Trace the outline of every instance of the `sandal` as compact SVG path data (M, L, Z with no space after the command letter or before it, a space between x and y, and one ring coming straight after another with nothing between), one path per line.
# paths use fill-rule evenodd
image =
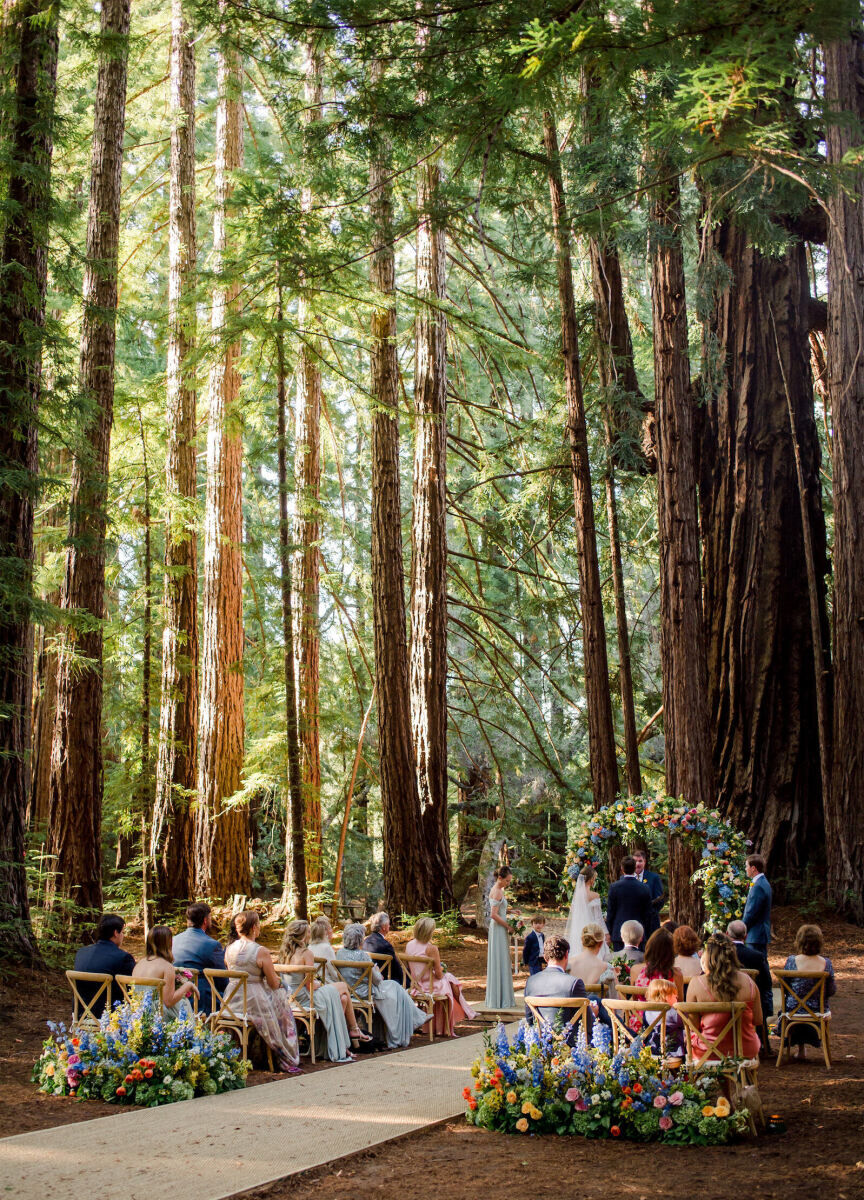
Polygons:
M359 1042L369 1042L373 1040L370 1035L362 1032L359 1027L355 1027L353 1030L349 1029L349 1037L352 1042L358 1041Z

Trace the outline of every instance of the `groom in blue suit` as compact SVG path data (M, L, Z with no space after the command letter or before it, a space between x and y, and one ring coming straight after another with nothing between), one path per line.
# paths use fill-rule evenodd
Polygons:
M765 863L761 855L752 854L746 858L746 873L751 880L751 884L742 919L747 929L746 944L759 951L767 959L768 946L771 938L772 889L765 875Z

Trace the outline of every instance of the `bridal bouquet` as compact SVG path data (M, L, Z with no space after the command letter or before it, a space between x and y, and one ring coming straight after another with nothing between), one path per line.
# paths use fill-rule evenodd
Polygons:
M44 1042L42 1054L34 1067L33 1078L41 1091L51 1094L146 1106L156 1106L202 1095L210 1095L243 1087L250 1064L242 1059L230 1036L211 1033L202 1020L165 1020L152 992L137 1006L119 1005L110 1013L102 1014L99 1031L67 1031L63 1024L48 1023L51 1036Z
M472 1066L473 1086L464 1089L469 1124L508 1133L550 1133L699 1145L725 1143L748 1129L747 1112L734 1110L720 1091L718 1073L702 1073L692 1078L666 1070L637 1040L630 1049L613 1054L608 1043L609 1030L596 1023L594 1044L571 1047L547 1023L538 1028L522 1020L511 1046L502 1024L495 1037L487 1034L485 1052Z

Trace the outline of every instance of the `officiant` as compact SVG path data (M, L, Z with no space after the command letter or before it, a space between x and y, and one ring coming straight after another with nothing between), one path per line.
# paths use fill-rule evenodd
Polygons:
M648 887L651 897L651 906L650 925L645 929L646 939L660 926L660 914L666 898L663 882L660 875L648 869L647 851L642 849L636 849L633 854L636 865L636 878Z

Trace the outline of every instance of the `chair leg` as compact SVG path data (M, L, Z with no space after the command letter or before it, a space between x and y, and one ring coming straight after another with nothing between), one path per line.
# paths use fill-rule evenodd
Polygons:
M310 1049L310 1056L311 1064L315 1065L316 1061L315 1052L315 1038L316 1018L313 1016L310 1020L309 1027Z
M830 1036L828 1024L822 1021L820 1030L823 1054L827 1070L831 1070L832 1065L830 1051Z
M779 1023L779 1045L776 1066L779 1070L783 1057L788 1026L781 1016Z

